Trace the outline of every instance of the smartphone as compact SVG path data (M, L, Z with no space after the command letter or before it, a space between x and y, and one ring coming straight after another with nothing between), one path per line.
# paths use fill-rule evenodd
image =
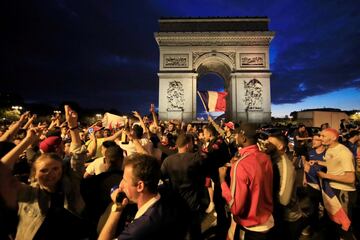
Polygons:
M91 134L94 132L94 128L91 127L88 129L88 133Z
M121 204L123 200L123 199L127 197L125 193L123 192L119 192L116 197L116 203Z

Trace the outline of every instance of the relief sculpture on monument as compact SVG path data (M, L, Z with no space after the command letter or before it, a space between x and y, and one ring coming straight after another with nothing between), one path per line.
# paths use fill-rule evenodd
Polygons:
M263 91L263 87L260 81L256 79L253 79L248 82L244 81L245 96L244 101L247 110L259 111L262 110L262 106L263 98L262 100Z
M184 97L184 89L182 83L179 81L171 81L170 83L169 81L169 86L167 90L167 94L168 106L167 111L183 111L184 109L185 98Z

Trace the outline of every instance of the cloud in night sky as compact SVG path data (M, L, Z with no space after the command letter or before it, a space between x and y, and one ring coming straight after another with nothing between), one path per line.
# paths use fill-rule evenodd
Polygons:
M360 108L360 4L359 0L347 1L287 1L283 0L265 1L214 0L202 1L195 0L171 1L162 0L144 1L101 1L87 0L23 1L8 1L1 10L7 27L2 35L6 37L1 40L2 62L0 69L2 84L1 91L16 92L26 100L57 104L65 100L77 101L83 107L93 107L114 108L124 111L136 109L146 110L151 102L158 102L158 79L157 75L159 56L158 47L153 35L158 29L158 19L163 16L169 17L246 16L267 16L271 19L270 30L277 32L270 48L271 80L271 95L273 105L290 104L299 104L312 99L316 106L316 96L322 96L343 90L347 95L350 88L353 95L347 108ZM327 107L337 106L335 100L329 97Z

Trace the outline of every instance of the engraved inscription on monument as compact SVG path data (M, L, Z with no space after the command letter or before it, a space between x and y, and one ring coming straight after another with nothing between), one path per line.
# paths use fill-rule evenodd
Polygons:
M240 67L259 68L265 67L266 66L265 61L265 54L263 53L240 53Z
M189 55L187 54L164 54L163 57L163 68L187 68L189 65Z
M248 111L260 111L262 110L263 98L263 87L260 81L256 79L253 79L247 82L245 80L244 82L245 95L244 102L245 106Z
M168 102L167 107L167 111L184 111L184 102L185 104L184 91L183 84L179 81L171 81L170 83L169 81L169 86L167 90L167 98Z

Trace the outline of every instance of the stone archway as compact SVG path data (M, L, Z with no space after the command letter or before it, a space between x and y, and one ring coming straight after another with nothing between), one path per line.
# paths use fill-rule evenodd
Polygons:
M197 80L197 85L199 79L203 76L209 73L214 73L218 75L223 79L224 83L224 91L228 92L227 101L227 106L226 110L225 115L227 119L232 119L231 110L232 105L231 98L231 75L233 71L233 67L230 60L224 55L220 53L213 52L211 53L205 54L194 62L194 71L198 73ZM195 109L195 113L199 111L199 109ZM196 89L199 90L198 86L196 86Z
M196 101L197 79L207 72L214 72L220 75L224 80L224 89L229 92L226 115L234 121L267 122L271 120L270 78L271 74L269 62L269 45L275 34L268 30L269 18L257 18L242 17L238 18L168 18L159 20L160 30L154 34L160 50L159 83L159 114L161 119L180 119L190 121L196 119Z

